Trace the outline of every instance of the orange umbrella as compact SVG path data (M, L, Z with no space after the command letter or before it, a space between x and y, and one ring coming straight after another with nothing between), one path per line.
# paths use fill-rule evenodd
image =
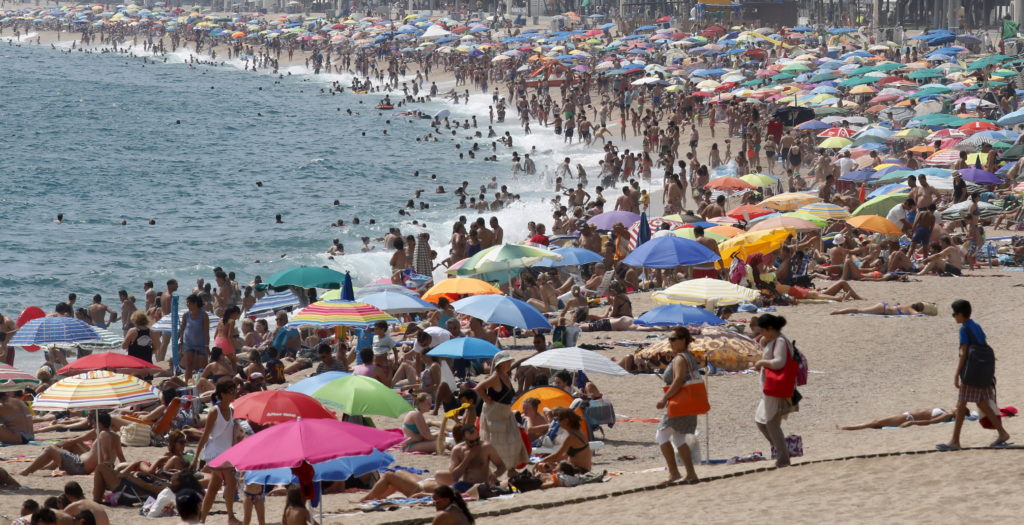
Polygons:
M934 153L936 150L934 146L928 145L920 145L908 149L907 151L918 153Z
M880 112L888 107L888 106L880 104L878 104L867 109L865 112L869 114L874 114Z
M876 215L862 215L846 219L847 223L856 228L883 234L886 235L901 235L902 231L897 225L883 217Z
M450 278L442 281L430 288L422 297L424 300L435 303L442 297L453 299L465 296L483 295L492 294L502 294L501 290L486 282L478 279L468 278Z
M740 178L727 176L714 179L707 183L704 188L708 189L726 191L754 190L753 186Z
M727 212L727 216L740 220L749 221L755 218L776 213L775 210L759 206L751 205L742 205Z
M961 131L974 133L975 132L989 130L998 130L1002 128L994 124L988 122L982 121L974 121L963 125L958 128Z

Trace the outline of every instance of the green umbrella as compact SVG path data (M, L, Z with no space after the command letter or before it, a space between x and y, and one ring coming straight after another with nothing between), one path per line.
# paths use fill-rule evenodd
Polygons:
M412 410L412 406L396 392L373 378L359 375L348 375L328 381L315 390L306 393L328 407L349 415L378 415L396 418Z
M943 72L937 69L923 69L921 70L915 71L909 74L908 78L915 80L921 79L934 78L938 78L944 76Z
M755 79L747 81L746 81L740 84L743 86L755 86L763 83L766 81L763 79Z
M808 66L798 62L794 62L789 64L782 68L781 72L792 73L800 73L805 72L811 70Z
M908 98L914 99L932 95L938 95L950 93L952 90L946 87L930 87L917 91Z
M863 75L870 72L876 71L875 66L865 66L847 72L847 75L851 77L856 76Z
M999 157L1004 160L1016 160L1024 157L1024 145L1016 145L1003 152Z
M265 283L276 290L280 291L290 286L295 286L303 288L320 288L339 289L346 276L338 271L320 267L301 266L279 272L266 279Z
M878 71L883 71L887 72L905 67L904 64L895 63L891 62L888 62L872 66L873 70Z
M778 81L787 80L795 78L795 75L787 73L781 73L783 74L778 74L771 77L770 76L771 80Z
M999 141L996 142L991 144L992 147L999 150L1006 150L1012 147L1013 147L1013 145L1005 142Z
M865 215L878 215L884 218L893 207L906 200L907 196L905 194L898 193L879 196L865 202L855 209L852 215L856 216Z
M835 75L831 73L819 73L810 78L809 82L814 83L822 82L832 80L839 78Z
M968 65L968 69L971 70L981 69L990 66L994 65L1010 58L1009 56L999 54L995 54L980 58Z
M819 107L813 109L816 116L843 115L849 113L850 109L843 107Z
M852 87L860 85L874 83L882 79L881 78L867 77L852 77L839 82L838 85L844 87Z
M913 173L913 170L895 170L884 175L878 179L872 182L877 183L886 183L896 181L901 181L906 179L909 174Z
M553 260L561 260L561 256L547 249L519 244L500 244L481 251L471 257L457 269L456 275L473 275L529 267L547 257Z

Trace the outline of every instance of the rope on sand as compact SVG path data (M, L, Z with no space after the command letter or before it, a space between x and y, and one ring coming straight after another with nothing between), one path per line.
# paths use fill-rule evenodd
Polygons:
M672 487L691 484L677 481L635 487L628 489L558 501L529 504L474 513L476 518L503 516L527 510L544 510L568 505L577 504L627 495L647 491L660 490ZM1024 446L1009 446L1005 447L965 447L957 451L940 451L935 449L874 453L822 459L796 463L787 468L794 468L817 464L850 460L936 453L984 450L1024 450ZM780 467L766 466L748 470L700 478L701 484L776 470ZM432 523L433 517L423 517L382 523L381 525L416 525Z

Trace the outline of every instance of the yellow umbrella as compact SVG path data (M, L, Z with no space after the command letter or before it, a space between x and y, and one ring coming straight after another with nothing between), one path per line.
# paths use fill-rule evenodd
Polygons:
M778 250L790 236L796 232L791 228L777 228L769 230L750 232L734 237L719 245L719 252L722 258L720 265L725 268L729 267L733 256L737 255L745 260L747 256L756 253L762 253L766 254Z
M818 146L819 148L834 149L839 149L847 146L853 142L848 139L841 137L830 137L821 142Z
M766 187L774 185L778 182L778 180L766 174L752 173L740 177L740 179L755 187Z
M691 240L695 240L695 228L680 228L673 231L674 235ZM712 239L718 242L723 242L729 239L727 236L705 230L704 236Z
M883 234L886 235L900 235L903 233L897 225L885 218L877 215L861 215L846 219L847 223L856 228Z
M762 201L759 205L768 208L780 211L793 211L803 206L822 200L818 197L807 193L793 192L786 192L770 197Z
M850 91L851 94L872 94L877 92L877 90L870 86L862 84L854 87Z

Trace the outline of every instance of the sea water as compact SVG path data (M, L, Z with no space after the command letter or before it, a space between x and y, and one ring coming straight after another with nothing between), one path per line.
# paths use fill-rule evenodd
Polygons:
M186 52L146 59L115 54L62 53L45 45L13 46L0 41L0 293L0 314L16 317L25 306L38 305L48 311L74 291L85 305L96 292L117 310L116 291L125 289L142 303L142 282L152 280L161 291L167 279L177 278L183 291L191 289L197 276L211 281L213 266L236 272L240 283L298 265L322 265L352 273L357 285L390 274L388 251L361 252L361 236L382 237L392 225L409 234L428 231L439 261L447 256L452 223L462 214L473 220L477 213L459 209L452 191L465 180L472 191L495 177L523 200L497 213L509 242L523 238L528 220L550 224L553 189L541 176L511 179L511 149L497 145L498 163L481 160L492 152L487 137L489 94L473 92L469 105L436 100L408 107L432 114L447 108L458 121L477 115L478 128L443 134L438 142L415 141L431 132L429 120L398 117L398 111L374 110L383 95L323 94L332 81L350 82L351 75L313 75L300 66L283 69L284 78L241 70L241 62L188 68ZM493 124L499 136L510 130L520 155L533 149L538 172L551 171L566 156L583 163L595 181L600 148L565 144L549 130L536 125L532 135L523 136L513 110L504 124ZM418 188L431 208L397 215ZM329 259L325 252L334 237L342 240L348 255ZM474 161L467 157L473 141L482 147ZM64 213L63 225L53 222L58 213ZM479 129L485 138L466 138ZM275 224L275 214L282 214L284 224ZM459 160L456 143L467 158ZM346 227L330 226L342 218ZM441 184L449 193L434 193Z

